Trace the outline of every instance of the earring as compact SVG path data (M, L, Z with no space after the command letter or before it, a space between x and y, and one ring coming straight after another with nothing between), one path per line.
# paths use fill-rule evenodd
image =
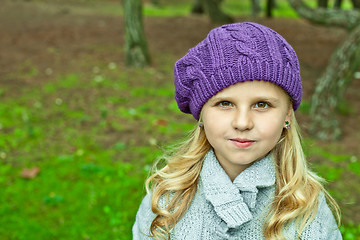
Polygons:
M291 127L289 121L285 121L285 127L286 129L290 129Z
M201 129L203 126L204 126L202 122L199 122L198 125Z

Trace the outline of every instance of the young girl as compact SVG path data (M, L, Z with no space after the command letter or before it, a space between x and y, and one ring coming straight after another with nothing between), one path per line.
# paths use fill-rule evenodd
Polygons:
M342 239L330 207L339 221L338 206L322 186L321 179L308 169L301 145L299 131L294 114L300 103L302 96L302 89L298 59L292 47L276 32L264 26L254 23L246 22L226 25L213 29L203 41L193 48L175 64L175 97L181 111L192 114L199 122L188 140L171 153L165 156L166 166L153 174L147 181L148 194L141 203L133 229L133 239L183 239L189 240L242 239L247 240L272 239L333 240Z

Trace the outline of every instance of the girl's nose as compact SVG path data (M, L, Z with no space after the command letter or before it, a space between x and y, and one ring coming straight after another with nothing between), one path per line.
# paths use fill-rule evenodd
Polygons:
M253 120L251 114L249 110L237 110L234 114L232 122L232 127L237 130L242 131L246 131L252 129L254 126Z

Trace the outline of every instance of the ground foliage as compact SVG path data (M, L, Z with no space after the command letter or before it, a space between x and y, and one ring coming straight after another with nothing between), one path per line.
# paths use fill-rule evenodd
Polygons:
M173 98L173 79L172 74L174 61L185 54L186 50L204 38L205 34L214 27L205 16L171 16L171 6L164 6L165 12L162 17L155 17L157 9L152 6L146 7L145 27L153 62L152 66L141 70L126 68L124 62L124 36L121 9L114 0L99 5L97 1L60 2L20 1L3 1L0 10L0 224L0 239L131 239L131 229L138 206L145 192L143 184L154 160L161 152L162 148L183 138L194 125L192 118L179 113ZM341 228L345 239L359 239L360 231L360 167L358 142L360 138L359 117L359 80L355 79L345 95L346 100L339 109L340 119L344 132L343 140L336 142L322 142L311 139L308 135L310 100L315 80L325 68L329 57L338 44L347 36L341 29L318 27L298 19L280 18L269 20L259 18L254 21L268 25L283 35L293 46L299 55L304 85L304 100L297 114L305 135L305 148L313 169L329 181L327 188L338 201L343 211L343 224ZM177 9L191 9L189 5L178 5ZM236 18L237 22L250 19Z

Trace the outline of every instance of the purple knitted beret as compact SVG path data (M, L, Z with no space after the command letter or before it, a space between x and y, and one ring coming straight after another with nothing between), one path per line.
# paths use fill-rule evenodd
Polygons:
M209 99L223 89L239 82L255 80L262 80L271 82L278 85L287 92L292 99L294 111L300 104L302 96L302 87L300 74L299 63L295 52L288 42L280 35L271 29L256 23L245 22L226 25L211 30L206 38L193 48L190 49L187 54L176 62L174 71L175 81L175 96L179 109L185 113L190 113L198 120L203 106Z

